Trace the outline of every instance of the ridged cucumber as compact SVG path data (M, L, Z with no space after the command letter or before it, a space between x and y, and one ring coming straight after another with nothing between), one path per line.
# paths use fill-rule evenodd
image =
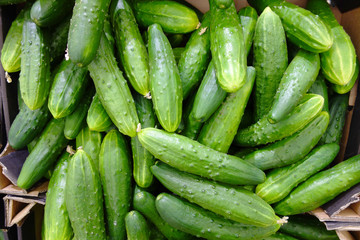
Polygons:
M255 30L256 23L258 19L258 17L257 13L255 9L249 6L248 6L239 10L238 15L243 32L245 47L247 55L249 54L251 47L253 43L253 39Z
M125 218L127 238L129 240L149 240L150 238L150 230L145 218L137 211L132 210L128 213Z
M314 82L308 91L308 93L310 93L317 94L322 96L324 100L323 109L321 110L329 112L328 93L328 89L323 76L321 75L323 74L319 74Z
M345 84L346 85L341 85L331 84L332 89L337 93L342 94L344 94L351 91L351 90L355 84L356 80L358 79L359 71L359 61L357 58L356 64L355 71L353 76L349 83Z
M79 132L79 133L76 137L76 148L77 148L81 147L90 157L94 162L94 166L97 170L99 166L99 155L102 142L102 136L100 132L92 131L86 126Z
M92 100L91 104L88 111L86 121L88 126L90 130L95 131L102 132L107 130L111 127L112 123L112 122L106 111L102 105L100 100L97 94L96 93Z
M60 1L56 0L38 0L33 3L31 10L31 18L38 26L43 27L47 27L55 25L64 19L67 15L71 14L74 4L75 0L64 0Z

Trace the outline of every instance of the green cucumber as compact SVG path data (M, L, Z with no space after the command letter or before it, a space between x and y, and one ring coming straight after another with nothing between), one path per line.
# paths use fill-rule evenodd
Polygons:
M107 14L104 20L104 29L103 27L104 33L111 46L115 46L115 40L114 36L111 22L109 14L108 16Z
M50 57L50 61L53 62L59 62L63 60L67 46L68 35L70 24L70 17L68 17L60 23L56 28L52 29L52 33L51 33L49 46L51 55Z
M181 56L179 60L178 67L182 85L183 97L185 100L198 84L205 72L211 57L210 48L210 33L209 29L210 25L210 13L205 14L200 26L197 30L192 33L190 38L186 45L185 49Z
M90 130L95 131L102 132L107 130L112 126L112 122L109 116L106 112L106 111L102 105L97 93L95 95L92 100L91 104L88 111L86 121L88 126Z
M153 166L151 167L153 174L165 187L174 193L206 209L223 216L228 219L236 221L241 223L253 225L261 227L265 227L277 224L278 219L270 205L269 205L254 193L243 189L235 187L235 188L212 181L207 180L185 172L179 171L163 163L158 162Z
M320 73L317 77L317 78L308 91L308 93L310 93L317 94L322 96L324 100L323 109L321 110L329 112L328 97L328 89L324 78Z
M65 203L65 193L66 179L70 157L70 153L64 152L58 161L58 162L50 180L47 193L46 194L46 202L44 212L44 217L42 231L42 240L52 240L56 239L71 240L73 237L73 232L68 214Z
M262 240L296 240L298 239L291 236L281 233L278 232L268 237L261 239Z
M148 225L144 217L137 211L132 211L127 214L125 218L127 238L129 240L149 240L150 238L150 230Z
M182 102L183 98L181 84L180 76L170 44L163 32L160 25L154 24L148 28L149 36L149 40L148 47L150 64L150 85L152 100L157 118L163 128L169 132L174 132L180 124L182 112Z
M91 158L94 162L95 169L97 169L99 165L99 154L101 146L102 140L102 136L100 132L92 131L86 126L79 133L76 137L76 148L77 148L81 147Z
M302 182L324 168L332 162L336 156L339 151L339 145L333 143L331 144L326 144L316 148L309 153L304 159L289 166L284 167L275 169L268 173L265 182L258 185L256 189L256 194L270 204L277 202L281 200L287 196L291 191L294 188L300 183Z
M349 83L345 84L346 85L341 85L331 84L332 89L337 93L340 94L344 94L351 91L351 90L355 84L356 80L358 79L359 71L359 61L357 58L356 64L355 71L353 76Z
M129 81L134 89L139 93L145 96L150 92L149 83L149 66L147 50L143 41L132 10L127 0L118 0L112 2L111 9L112 23L114 27L115 36L117 45L118 52L121 62Z
M269 145L263 148L253 152L246 156L245 156L244 160L263 170L264 170L286 166L296 162L305 157L318 142L325 131L328 125L329 121L329 114L326 112L322 112L302 129L296 133L282 140Z
M280 84L274 97L274 101L268 114L268 118L271 123L275 123L278 122L287 116L296 106L314 82L319 72L320 64L319 55L315 53L311 53L304 50L299 50L296 56L291 62L285 72L281 80Z
M156 23L160 25L164 32L171 33L186 33L191 32L198 27L199 21L195 11L188 7L180 3L173 1L153 1L136 1L134 4L134 10L137 22L143 27L147 27L151 25Z
M226 219L210 211L204 209L196 205L179 198L166 193L162 193L156 197L156 207L161 217L172 226L178 229L196 236L210 240L221 239L233 240L240 239L244 240L249 239L258 239L262 237L268 236L274 233L279 229L280 225L276 224L266 227L257 227L240 223Z
M315 94L307 94L299 105L295 107L293 111L288 114L284 119L274 124L270 124L266 116L264 117L254 124L245 129L240 130L237 134L235 140L235 144L239 146L246 147L252 147L265 144L274 142L290 136L298 131L302 129L313 119L319 114L323 107L324 101L322 96Z
M210 0L211 21L210 26L210 43L212 58L215 66L217 79L220 86L227 92L236 92L245 82L247 60L246 59L246 52L243 34L239 19L237 15L234 3L227 9L220 9L215 6L214 0Z
M275 212L284 215L292 215L313 210L318 207L327 202L356 184L360 182L360 175L358 174L360 170L360 155L357 155L347 160L342 162L327 170L317 173L296 188L284 199L276 204L274 208Z
M0 5L9 5L21 3L27 1L25 0L0 0Z
M183 135L191 139L196 140L203 124L203 123L194 119L193 115L189 113L187 117L185 119L185 123L184 121L185 126L183 130L182 132L181 130L181 135Z
M173 48L173 52L175 59L176 63L178 64L180 60L182 54L185 50L185 48L183 47L176 47L178 48Z
M117 65L112 49L105 35L103 34L96 58L93 61L88 67L91 76L95 85L97 93L102 104L113 123L114 123L121 133L133 137L136 135L136 129L139 122L135 106L134 101L131 95L130 90L120 70Z
M246 81L242 88L236 92L229 95L218 109L203 126L198 137L198 141L206 146L221 152L228 152L231 144L236 134L238 128L240 124L246 106L250 97L253 87L256 75L255 68L248 66L246 76Z
M70 60L76 64L81 67L88 65L95 57L97 53L102 35L105 16L109 6L111 0L88 0L90 1L75 0L75 4L71 20L68 39L68 52Z
M17 180L17 185L21 188L28 189L34 185L49 169L56 160L66 146L68 141L63 134L65 123L64 119L52 119L41 134L39 139L34 148L26 159L19 176Z
M30 18L30 11L26 11L25 14L22 34L21 49L21 70L19 80L22 99L23 99L25 104L32 110L38 109L46 102L49 92L51 84L50 73L50 59L49 48L48 48L43 30L34 23Z
M39 136L38 136L34 138L31 142L27 144L27 148L30 154L31 152L34 148L39 139Z
M258 17L257 13L255 9L249 6L248 6L239 10L238 15L243 32L244 38L245 47L247 54L248 55L250 51L253 41L256 23L258 19Z
M105 206L106 210L107 222L109 239L126 239L125 223L125 219L124 219L130 208L132 193L132 189L131 182L132 178L131 169L131 159L127 144L124 136L120 134L117 130L113 129L106 135L101 146L101 148L99 156L101 181L103 186Z
M165 131L153 128L147 128L141 130L138 134L138 138L143 146L158 159L180 170L222 182L237 185L253 185L261 183L265 180L265 174L261 171L252 165L247 163L239 158L216 151L184 136L173 133L168 133Z
M87 153L80 148L72 157L69 163L65 189L65 201L71 223L74 233L76 239L82 239L93 240L106 239L104 219L103 198L100 177L93 162Z
M231 0L215 0L215 3L218 8L225 9L231 6L231 5L233 1Z
M275 95L283 75L288 65L288 60L286 40L285 32L280 19L268 6L261 14L256 24L253 47L253 64L256 70L255 93L255 112L256 120L260 119L268 113L273 103Z
M55 25L64 19L67 15L71 14L72 10L73 9L75 0L64 0L60 1L56 0L38 0L32 5L31 10L31 17L32 19L38 26L43 27L47 27Z

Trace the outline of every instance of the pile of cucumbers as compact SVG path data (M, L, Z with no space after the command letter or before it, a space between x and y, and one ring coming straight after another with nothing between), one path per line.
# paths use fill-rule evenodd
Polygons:
M43 239L206 239L338 239L334 231L328 231L312 217L302 214L318 207L360 182L360 154L336 165L332 163L339 151L350 92L359 74L359 66L351 39L336 20L326 0L309 0L306 10L283 0L248 0L250 6L236 11L233 0L209 0L210 10L203 15L184 1L146 0L28 0L0 0L0 4L22 3L23 8L11 25L1 53L1 62L9 79L12 72L20 71L18 100L19 112L10 129L8 140L13 149L28 148L29 153L17 181L19 188L30 189L44 177L50 179L43 223Z

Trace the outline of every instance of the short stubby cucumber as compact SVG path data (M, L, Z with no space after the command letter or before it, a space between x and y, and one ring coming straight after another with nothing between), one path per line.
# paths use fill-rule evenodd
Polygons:
M71 14L73 9L75 0L64 0L60 1L56 0L38 0L33 3L31 10L31 18L38 26L43 27L47 27L55 25L62 21L66 16Z
M127 237L128 240L150 240L150 234L151 232L145 218L137 211L133 210L128 213L125 217L125 222Z
M76 148L77 148L81 147L90 157L94 162L95 169L98 169L99 163L99 154L102 141L102 134L99 132L93 131L88 128L88 126L85 126L79 133L76 137Z
M328 95L328 88L324 78L322 75L323 74L319 74L314 82L308 91L308 93L310 93L317 94L322 96L324 100L323 109L321 110L329 112Z
M253 43L254 31L255 33L255 28L258 17L257 13L255 9L249 6L246 7L241 9L240 9L238 13L240 23L242 27L244 39L245 47L248 56L250 50Z
M107 130L111 127L112 123L111 119L102 105L100 100L97 94L95 94L92 101L87 114L86 121L88 126L90 130L95 131L102 132Z
M344 94L351 91L351 90L355 84L356 80L358 79L359 71L359 61L357 58L356 63L356 65L354 74L351 80L347 84L343 85L341 85L331 84L331 88L337 93L340 94Z

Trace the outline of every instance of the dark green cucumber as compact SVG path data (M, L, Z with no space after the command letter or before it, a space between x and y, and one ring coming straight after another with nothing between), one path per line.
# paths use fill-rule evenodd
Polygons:
M294 4L287 2L284 0L250 0L247 2L261 13L268 5L281 19L288 39L296 45L306 50L319 53L329 50L333 43L333 36L330 30L324 22L317 16L309 11Z
M27 1L25 0L0 0L0 5L9 5L21 3Z
M42 29L35 24L30 18L30 12L26 10L25 14L22 34L21 49L21 70L19 80L22 99L23 99L25 104L32 110L38 109L46 102L49 92L51 84L50 73L50 58L49 49Z
M281 80L280 84L274 97L273 105L272 105L269 113L268 118L271 123L275 123L281 120L287 116L296 106L314 82L319 72L320 64L319 55L315 53L311 53L304 50L299 50L296 56L291 62L285 72Z
M205 14L200 26L197 30L193 32L189 40L186 45L185 49L180 58L178 65L182 86L183 94L183 98L186 99L192 90L196 87L203 76L205 72L211 56L210 49L210 33L209 29L210 25L210 13Z
M127 238L129 240L149 240L150 238L150 230L145 218L137 211L132 211L127 214L125 218Z
M26 159L19 176L17 181L17 185L21 188L28 189L34 185L37 181L41 179L46 172L52 165L56 160L66 146L68 141L63 134L65 123L65 119L52 119L47 125L43 132L42 132L38 141L34 148Z
M233 188L228 185L223 185L219 183L201 178L191 174L179 171L163 163L158 162L153 166L151 167L153 174L164 186L174 193L206 209L223 216L228 219L236 221L241 223L253 225L261 227L265 227L277 224L278 218L271 207L263 200L254 193L240 188Z
M97 94L96 93L92 100L91 104L88 111L86 121L88 126L90 130L95 131L102 132L107 130L111 127L112 123L111 119L102 105L99 98Z
M323 109L321 110L329 112L328 97L328 89L324 78L320 73L308 91L308 93L310 93L317 94L322 96L324 100Z
M111 46L114 46L115 48L115 40L114 36L113 31L111 20L109 15L106 15L105 19L104 20L104 28L103 26L104 33Z
M71 240L73 237L73 232L68 214L65 203L65 191L66 179L70 157L70 153L64 152L58 161L58 162L50 180L47 193L46 194L46 201L44 213L44 217L42 231L42 240L52 240L56 239Z
M76 137L76 148L77 148L81 147L91 158L94 162L95 169L98 169L99 165L99 154L102 142L102 136L100 132L92 131L86 126L79 133Z
M152 100L157 118L162 127L169 132L174 132L178 127L181 121L183 96L182 92L180 76L170 44L163 32L160 25L154 24L148 28L149 36L149 40L148 47L150 64L150 85Z
M145 95L149 94L150 89L149 84L149 66L147 50L143 41L132 10L127 0L118 0L112 2L111 9L112 22L114 29L117 46L118 54L120 57L121 62L129 81L134 89L139 93L145 96Z
M75 0L75 5L74 7L70 25L68 41L68 53L71 61L81 67L89 64L95 57L97 53L102 35L105 16L109 6L111 0L88 0L90 1Z
M291 191L294 188L300 183L302 182L324 168L331 163L339 152L339 145L333 143L331 144L327 144L316 148L312 151L302 160L291 165L282 168L278 168L273 170L267 174L267 178L264 183L259 184L256 189L256 194L270 204L277 202L281 200L287 196Z
M139 122L135 106L134 101L131 95L130 90L120 70L117 65L112 49L105 35L103 34L96 58L93 61L88 67L91 76L95 85L97 93L102 104L113 123L114 123L121 133L132 137L136 136L136 129Z
M332 89L337 93L342 94L344 94L351 91L351 90L355 84L356 80L358 79L359 71L359 61L357 58L356 64L355 71L353 76L349 83L345 84L346 85L341 85L331 84Z
M357 155L347 160L342 162L327 170L317 173L296 188L284 199L276 204L274 209L278 214L287 215L292 215L313 210L318 207L327 202L356 184L360 182L360 175L358 174L360 170L360 155Z
M252 147L265 144L274 142L290 136L298 131L302 129L313 119L319 114L323 107L324 101L322 96L315 94L306 94L304 98L300 104L282 120L274 124L270 124L266 116L264 117L254 124L245 129L240 130L237 134L235 140L235 144L244 147Z
M178 48L173 48L173 52L175 59L176 63L178 64L182 54L185 50L185 48L183 47L176 47Z
M68 171L66 179L65 194L65 201L71 223L74 233L76 239L82 239L93 240L106 239L104 219L103 198L101 182L99 174L93 162L87 153L80 148L71 159L68 167Z
M153 1L137 1L134 5L134 10L137 22L142 26L147 27L155 23L159 24L164 31L168 33L186 33L190 32L194 30L198 27L199 21L195 11L188 7L180 3L173 1Z
M263 148L253 152L246 156L244 160L263 170L280 167L286 166L296 162L306 156L311 150L318 142L326 130L329 122L329 114L326 112L321 112L318 116L309 123L303 129L292 135L282 140L269 145Z
M130 208L132 193L132 189L131 182L132 178L131 169L131 156L124 136L120 134L117 130L113 129L106 135L101 146L101 148L99 156L101 181L103 186L105 204L107 220L108 232L110 239L126 239L125 223L125 219L124 219Z
M285 32L280 19L268 6L260 15L255 28L253 48L253 64L256 70L255 95L255 112L256 120L260 119L268 113L272 106L276 92L278 88L283 75L288 65L288 60L286 40Z
M62 21L56 28L52 29L49 46L51 55L50 57L50 61L53 62L59 62L63 60L67 46L68 35L70 24L70 17L68 17Z
M288 235L281 233L278 232L268 237L260 239L263 240L298 240L298 239Z
M239 19L237 15L234 3L227 9L220 9L215 6L215 0L210 0L211 21L210 26L210 43L212 58L215 66L217 79L220 86L227 92L236 92L245 82L247 60L246 59L246 52L243 34Z
M250 51L253 41L256 23L258 19L258 17L257 13L255 9L249 6L246 7L239 10L238 15L243 32L245 47L247 54L248 55Z
M190 235L170 226L167 222L162 219L157 210L155 204L155 197L150 193L139 189L135 189L133 201L133 208L138 211L146 217L167 239L172 240L189 240L194 238Z
M158 159L180 170L218 181L231 184L240 185L253 185L261 183L265 180L265 175L263 172L239 158L216 151L184 136L173 133L168 133L162 130L151 128L147 128L142 130L138 133L138 137L142 145Z
M43 27L47 27L55 25L64 19L68 15L70 15L74 6L75 0L64 0L60 1L56 0L38 0L31 6L31 18L38 26Z
M185 119L185 123L184 121L185 126L183 130L182 132L181 130L181 135L183 135L189 138L194 140L197 139L197 138L202 126L203 126L203 122L198 121L194 119L193 115L189 113L187 117Z
M246 240L253 239L257 239L268 236L274 233L279 229L280 225L276 224L266 227L257 227L240 223L226 219L210 211L204 209L196 205L179 198L166 193L162 193L156 197L156 207L161 217L172 226L178 229L196 236L199 237L211 240L220 239L234 240L239 239Z
M253 87L255 79L256 73L254 67L248 67L246 75L246 81L244 85L237 92L229 94L228 96L218 109L203 126L198 137L198 141L206 146L221 152L228 152L230 146L235 136L243 115L246 106L250 97Z

